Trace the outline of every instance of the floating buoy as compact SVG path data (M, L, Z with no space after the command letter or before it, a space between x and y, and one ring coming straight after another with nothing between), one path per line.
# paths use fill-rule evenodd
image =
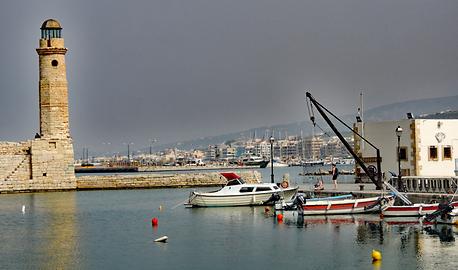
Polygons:
M162 211L163 209L162 205L159 206L159 211Z
M155 216L152 220L152 226L158 226L158 220Z
M168 237L166 236L162 236L162 237L155 239L154 242L164 242L165 243L168 239Z
M382 255L380 251L376 250L372 250L372 260L375 261L380 261L382 259Z
M264 211L265 213L269 213L270 211L269 207L265 207Z
M277 221L282 221L283 220L283 216L280 212L280 214L277 214Z
M25 214L25 205L23 205L22 208L22 213Z

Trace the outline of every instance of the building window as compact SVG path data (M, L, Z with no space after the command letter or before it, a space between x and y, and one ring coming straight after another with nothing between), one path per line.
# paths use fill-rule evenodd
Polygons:
M407 148L408 147L400 147L399 157L401 161L408 161Z
M452 158L452 151L451 146L443 146L443 160L451 160Z
M58 65L58 61L56 60L52 60L51 64L52 64L53 67L57 67Z
M436 161L438 160L438 150L436 146L430 146L429 149L429 160Z

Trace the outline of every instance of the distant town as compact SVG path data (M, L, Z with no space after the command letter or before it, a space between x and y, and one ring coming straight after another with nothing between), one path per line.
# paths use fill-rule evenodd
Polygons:
M74 161L78 165L101 165L124 166L128 165L141 166L174 166L235 165L251 165L254 159L271 160L271 145L270 138L252 138L247 140L245 139L231 140L221 144L208 145L206 148L187 150L175 148L157 152L153 152L151 147L145 151L131 151L128 146L126 153L116 153L112 155L96 156L90 156L87 149L83 149L82 154ZM319 135L305 137L297 136L290 136L277 140L272 141L273 158L276 162L293 166L302 165L308 163L312 164L317 163L325 164L330 163L336 163L349 164L353 163L353 159L344 146L336 136L329 136L326 134L317 134ZM353 147L354 141L353 136L349 136L345 138Z

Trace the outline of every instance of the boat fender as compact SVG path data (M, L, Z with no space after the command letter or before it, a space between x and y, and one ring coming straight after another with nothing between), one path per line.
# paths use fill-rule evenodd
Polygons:
M281 184L281 187L284 188L288 188L289 184L287 181L283 181Z

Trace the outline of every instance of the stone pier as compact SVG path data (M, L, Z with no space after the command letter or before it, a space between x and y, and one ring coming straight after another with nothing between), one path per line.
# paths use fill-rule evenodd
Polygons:
M220 186L226 183L226 179L217 172L208 172L208 173L162 174L141 174L119 175L94 175L77 177L77 190L83 190L117 189L150 188L173 188L196 187ZM257 183L261 182L261 174L256 171L246 171L238 173L247 183Z

